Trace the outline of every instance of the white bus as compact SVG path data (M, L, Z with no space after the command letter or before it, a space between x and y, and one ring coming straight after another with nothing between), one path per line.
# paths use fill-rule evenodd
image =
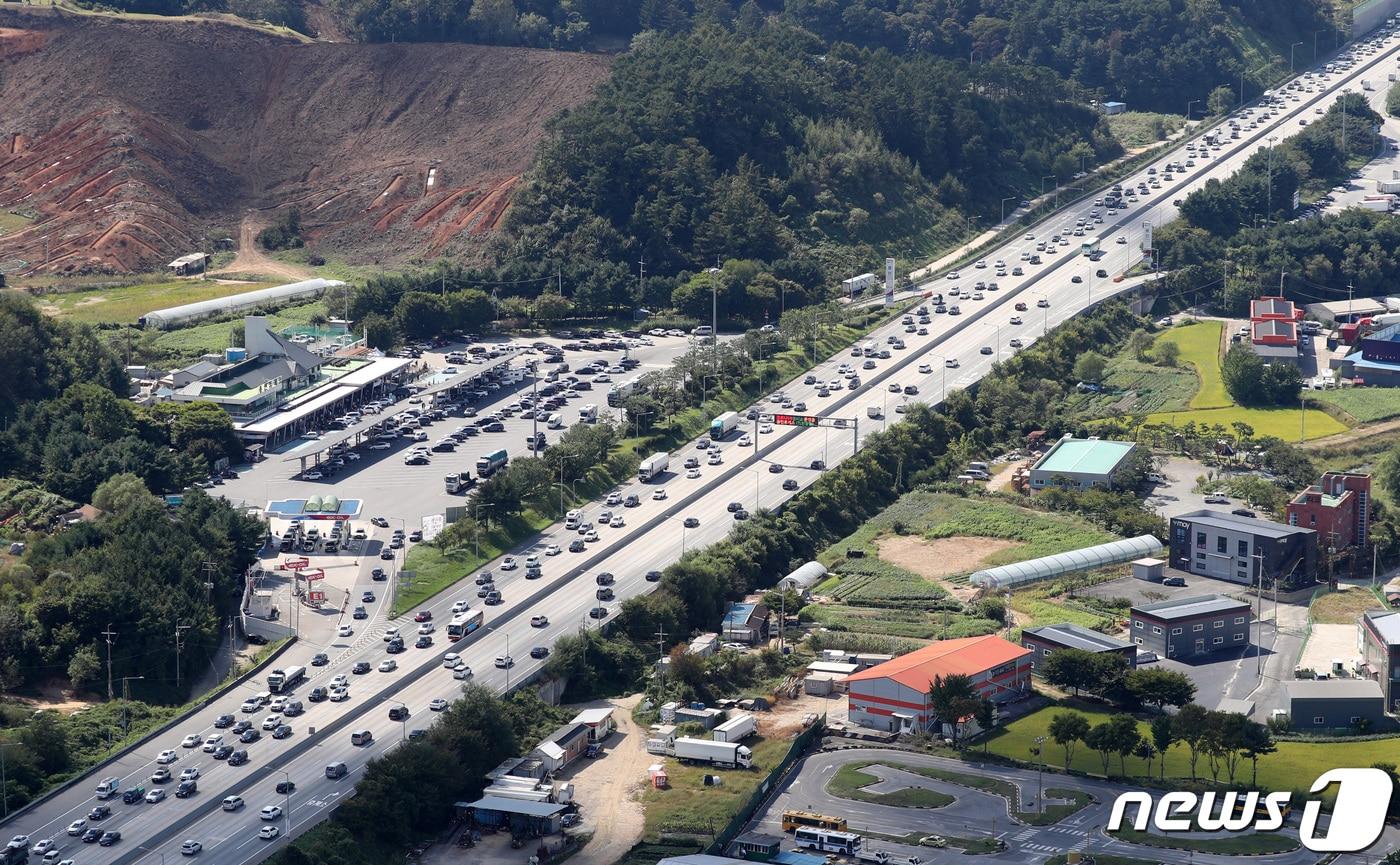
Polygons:
M481 610L464 612L456 615L449 623L447 631L449 641L455 642L478 629L484 621L484 616Z
M823 852L854 856L861 852L861 836L854 833L803 826L796 829L794 835L794 844Z

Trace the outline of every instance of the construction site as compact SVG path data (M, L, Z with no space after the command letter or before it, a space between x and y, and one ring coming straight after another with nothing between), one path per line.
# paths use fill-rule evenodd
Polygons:
M549 117L584 100L608 73L607 56L460 44L346 44L300 41L212 20L130 21L25 7L0 11L0 102L7 106L0 124L0 210L8 230L0 230L0 271L14 279L32 276L148 272L192 251L249 245L261 230L295 207L307 249L357 264L394 264L451 254L468 256L498 226Z

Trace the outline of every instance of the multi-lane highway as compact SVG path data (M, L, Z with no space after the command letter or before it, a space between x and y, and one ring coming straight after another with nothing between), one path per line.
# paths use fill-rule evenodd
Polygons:
M204 848L200 858L231 864L258 861L286 839L323 818L352 788L367 761L431 720L430 699L452 696L461 683L441 662L444 652L459 652L471 667L475 681L499 690L536 672L545 661L529 657L532 646L548 646L561 635L592 626L597 573L612 572L618 600L649 590L646 573L670 565L686 548L713 543L734 524L727 504L773 508L794 493L782 487L789 478L805 489L818 475L814 459L832 468L854 451L856 442L896 418L895 407L904 400L939 401L945 388L967 387L1013 351L1012 338L1028 345L1048 329L1122 288L1110 279L1136 261L1144 223L1161 225L1175 214L1171 202L1211 177L1224 178L1270 138L1296 132L1299 119L1331 101L1342 87L1395 68L1396 43L1391 37L1382 51L1365 53L1350 71L1325 77L1314 93L1301 93L1278 112L1255 109L1242 119L1240 139L1228 138L1188 167L1115 214L1087 199L1031 228L1016 240L986 255L987 268L967 267L954 279L939 277L919 290L974 289L975 281L998 282L998 291L983 290L983 300L958 299L961 315L932 314L923 336L896 320L867 337L886 349L889 336L903 338L907 347L865 369L865 360L843 352L814 369L816 383L790 382L782 389L789 401L806 403L805 413L852 420L850 430L781 428L762 434L750 423L743 430L757 435L757 447L743 447L736 433L721 445L721 463L713 466L693 443L673 453L671 471L660 484L627 484L616 492L640 496L636 508L591 506L584 517L598 524L599 510L621 512L626 525L598 529L600 539L581 553L566 552L573 534L558 524L511 554L541 556L543 577L527 580L523 567L509 572L492 562L505 603L485 609L485 628L458 644L449 644L442 632L454 602L467 598L474 609L483 609L470 579L426 604L438 626L434 647L398 654L396 672L353 675L349 669L361 659L375 667L387 656L381 633L392 624L411 634L412 618L353 620L351 637L298 643L280 663L305 664L316 651L332 655L296 692L308 711L290 722L295 735L248 744L249 764L231 768L197 749L179 747L185 734L210 735L217 715L228 713L262 722L267 710L241 716L238 704L262 688L260 681L238 689L152 744L99 771L74 788L7 822L10 832L55 839L76 864L150 862L178 854L182 840L196 839ZM200 792L193 798L127 805L112 799L113 815L100 825L122 831L122 840L111 849L84 844L64 830L92 807L96 778L121 776L123 789L148 780L158 753L167 748L180 753L172 769L201 766ZM350 698L344 702L307 703L308 691L338 675L350 677ZM1164 155L1122 185L1164 176L1166 163L1186 162L1185 148ZM853 364L861 385L818 396L818 383L847 380L838 365ZM1020 256L1069 227L1066 244L1052 244L1034 266ZM1079 254L1079 243L1098 238L1105 255L1096 263ZM371 497L349 477L334 485L339 495ZM266 824L257 813L264 805L278 805L289 812ZM372 730L374 744L361 747L350 744L352 730ZM324 767L341 760L350 767L347 777L328 779ZM413 714L407 722L389 721L388 710L402 702ZM698 477L687 477L681 462L690 455L701 456ZM248 804L240 811L222 811L219 802L236 794ZM366 557L353 582L371 587L367 570L379 561ZM278 781L291 779L298 789L289 797L273 792ZM259 839L264 824L281 828L278 839ZM1008 276L995 277L997 259L1007 262ZM515 665L499 668L494 659L510 654ZM871 406L881 406L884 421L866 415ZM532 616L548 615L548 625L532 627ZM386 530L371 541L371 555L386 538ZM1082 237L1072 233L1078 219L1088 224ZM566 551L545 556L550 543Z

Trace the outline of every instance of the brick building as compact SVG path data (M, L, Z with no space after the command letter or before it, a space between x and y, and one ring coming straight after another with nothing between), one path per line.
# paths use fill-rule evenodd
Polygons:
M1288 524L1312 529L1317 532L1318 542L1324 549L1330 547L1338 550L1354 546L1364 546L1368 541L1371 516L1371 475L1362 473L1326 472L1317 483L1301 491L1287 504L1286 519Z

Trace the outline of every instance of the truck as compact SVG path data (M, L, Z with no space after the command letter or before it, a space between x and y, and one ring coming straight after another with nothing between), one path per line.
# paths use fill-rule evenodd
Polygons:
M116 795L120 790L120 779L113 777L108 777L101 780L96 790L96 798L99 800L106 800Z
M0 865L25 865L28 861L28 846L21 845L13 842L7 845L0 854Z
M745 746L732 742L720 742L708 740L684 737L674 740L674 756L683 763L705 763L726 768L749 768L752 763L752 752Z
M710 426L710 438L715 441L721 440L730 432L737 428L741 418L737 412L729 411L713 419Z
M654 454L642 462L639 468L638 477L640 481L647 482L665 472L669 464L669 455L663 452Z
M618 407L627 399L635 393L637 388L639 379L635 378L630 380L616 385L609 389L607 396L607 405L614 407Z
M475 468L478 476L484 478L488 477L498 470L506 466L508 462L508 452L504 449L499 449L490 453L478 457Z
M468 471L463 471L459 473L450 473L445 476L445 488L447 493L452 494L460 493L474 485L473 479Z
M596 404L585 404L580 411L580 421L584 423L596 423L598 408Z
M306 668L302 666L290 666L284 669L279 668L272 671L269 675L267 681L269 691L273 693L283 693L289 691L297 684L305 678Z
M1392 194L1386 194L1382 195L1367 195L1361 203L1361 207L1364 209L1377 212L1390 212L1395 206L1396 196Z
M732 743L737 743L755 733L757 729L756 717L750 713L737 713L728 720L714 729L712 733L712 739L717 742Z

